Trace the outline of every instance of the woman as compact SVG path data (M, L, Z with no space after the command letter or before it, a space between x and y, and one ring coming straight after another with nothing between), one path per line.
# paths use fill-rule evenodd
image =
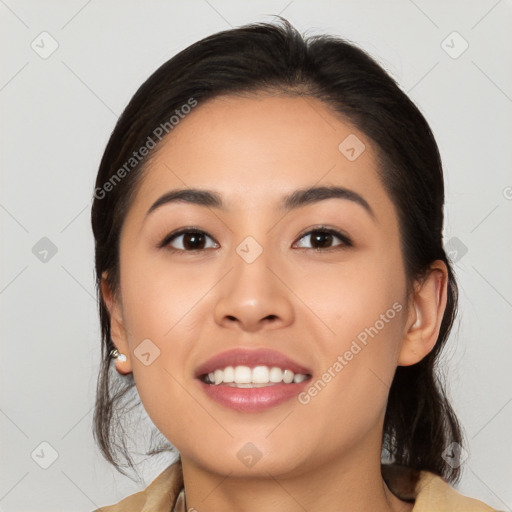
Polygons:
M106 458L121 470L121 458L133 466L121 425L129 403L140 399L151 420L180 456L143 491L101 511L274 511L485 511L493 509L475 499L461 496L450 486L460 477L461 429L434 370L457 310L457 284L442 244L444 193L442 167L437 146L425 118L382 68L360 49L330 35L305 39L283 18L279 24L254 24L212 35L187 48L160 67L137 91L114 128L99 168L92 214L103 343L95 418L95 437Z

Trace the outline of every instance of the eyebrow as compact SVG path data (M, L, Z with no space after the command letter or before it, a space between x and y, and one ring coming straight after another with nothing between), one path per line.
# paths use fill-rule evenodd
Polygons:
M363 207L372 218L375 219L375 214L367 201L359 194L354 191L342 187L334 186L322 186L299 189L285 196L279 208L286 212L306 205L324 200L335 198L351 201ZM191 188L169 191L156 200L149 209L146 215L147 216L160 207L169 203L182 202L223 210L227 209L222 199L221 195L215 191Z

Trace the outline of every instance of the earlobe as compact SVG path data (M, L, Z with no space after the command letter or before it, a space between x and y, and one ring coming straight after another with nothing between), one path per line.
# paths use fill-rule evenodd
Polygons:
M439 259L432 263L429 271L425 277L416 285L410 306L410 317L405 327L404 337L397 364L401 366L409 366L417 363L430 353L436 344L447 302L448 280L448 271L445 263Z
M104 303L109 313L110 321L110 330L111 338L117 350L115 358L116 371L121 374L126 375L132 371L131 362L129 354L129 347L126 334L122 312L122 308L119 300L115 295L108 283L107 274L105 271L102 275L101 286L101 292Z

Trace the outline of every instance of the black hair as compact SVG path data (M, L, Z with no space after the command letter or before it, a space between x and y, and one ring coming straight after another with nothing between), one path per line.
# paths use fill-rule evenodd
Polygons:
M121 460L134 468L119 419L126 412L128 395L137 403L132 375L122 377L116 376L109 353L115 347L111 338L109 314L101 294L101 276L107 272L109 286L115 293L119 285L119 245L121 228L138 183L159 146L146 158L135 161L133 155L155 138L155 129L159 127L172 135L172 117L186 111L183 106L203 103L220 95L239 95L266 92L319 99L370 139L377 150L379 175L397 210L407 281L409 285L424 276L433 260L442 260L448 268L448 298L437 341L432 351L416 365L397 368L390 388L383 430L383 448L395 463L419 470L428 470L453 483L460 477L460 468L448 464L441 454L453 441L462 445L462 432L455 414L448 400L437 364L442 349L448 338L456 314L458 293L455 277L443 246L443 221L444 189L442 163L435 139L424 116L386 71L362 49L340 37L329 35L302 36L286 19L279 17L276 23L255 23L213 34L191 45L163 64L140 86L120 117L110 137L99 167L92 209L92 224L95 240L95 268L102 336L101 366L99 371L94 418L94 436L104 456L122 472Z

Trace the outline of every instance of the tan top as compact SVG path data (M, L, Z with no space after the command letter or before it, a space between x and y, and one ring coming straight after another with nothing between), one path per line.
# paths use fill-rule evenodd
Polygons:
M414 502L413 512L498 512L492 508L478 500L461 495L440 477L426 471L415 471L403 467L391 465L382 465L382 475L388 487L396 496L405 501ZM92 512L187 512L185 500L181 462L178 460L163 471L145 490L129 496L115 504L97 509Z

